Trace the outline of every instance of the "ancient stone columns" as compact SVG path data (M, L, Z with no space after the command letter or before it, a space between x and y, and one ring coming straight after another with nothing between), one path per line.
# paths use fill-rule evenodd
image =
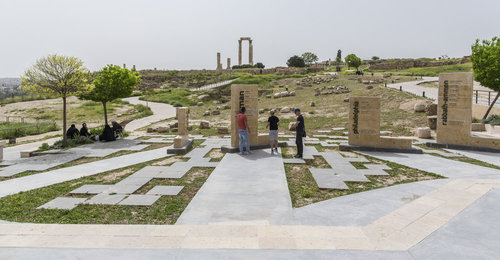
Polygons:
M253 46L252 42L253 40L249 37L241 37L238 41L239 45L238 54L238 65L242 66L242 41L247 40L249 41L249 64L252 65L253 65Z
M227 58L227 68L225 69L230 70L231 70L231 59L229 58Z
M221 55L219 51L217 54L217 64L216 73L222 73Z

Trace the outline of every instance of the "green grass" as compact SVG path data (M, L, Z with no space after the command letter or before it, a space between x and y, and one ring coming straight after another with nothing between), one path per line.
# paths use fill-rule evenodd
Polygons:
M79 179L5 197L0 200L0 219L9 221L33 223L86 224L174 224L177 219L213 170L213 168L193 168L180 179L154 179L140 189L137 193L142 194L157 185L177 185L184 186L183 190L176 196L163 196L152 205L147 207L139 206L97 205L80 205L71 210L35 209L38 207L57 197L64 196L82 197L82 195L70 195L69 192L85 184L110 184L115 183L152 162L148 162L113 171ZM124 171L128 173L114 180L108 176ZM83 197L91 197L91 195L83 195Z
M10 137L20 137L32 135L36 135L48 132L56 131L60 129L56 124L52 123L32 123L10 122L0 122L0 139L6 139Z
M332 198L365 191L404 183L408 183L423 180L438 179L443 177L435 174L418 170L394 163L373 158L373 157L365 156L370 162L352 162L353 166L359 169L367 168L364 165L368 163L374 163L379 164L383 163L389 166L392 170L386 170L389 176L366 176L371 182L346 182L349 190L324 189L320 189L317 185L313 177L308 168L325 168L323 163L317 158L314 160L306 160L306 165L294 164L285 164L285 169L293 207L300 207Z
M0 100L0 105L2 106L8 104L20 102L31 101L38 100L42 100L56 98L56 96L46 95L24 95L22 96L14 96L14 98L10 97L6 97L6 98Z
M434 77L439 76L440 73L457 72L472 72L472 62L467 63L441 66L429 67L423 67L404 69L400 70L374 71L373 72L379 72L392 73L396 75L413 76L432 76ZM366 71L371 72L373 71L369 70Z
M140 97L140 100L155 102L164 103L170 104L176 107L191 106L195 105L198 100L194 98L190 97L192 93L189 90L181 89L179 90L156 90L147 94L147 95Z

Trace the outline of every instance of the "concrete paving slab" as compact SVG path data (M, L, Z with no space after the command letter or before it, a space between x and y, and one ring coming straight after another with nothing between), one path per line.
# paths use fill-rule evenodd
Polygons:
M85 204L91 204L110 205L115 205L125 198L126 196L127 195L118 194L114 194L114 195L102 193L98 194L91 198L86 201L85 200Z
M153 188L145 194L150 195L168 195L173 196L178 195L180 191L185 187L183 186L172 186L158 185L154 187Z
M307 163L303 160L305 159L296 158L292 158L294 159L283 159L283 163L296 164L305 164Z
M59 197L55 199L54 199L39 207L36 209L61 209L70 210L77 206L77 205L82 203L88 199L86 198L71 198Z
M345 190L349 189L348 187L341 178L337 175L335 173L332 169L327 169L311 168L309 169L319 188L326 189L338 189Z
M282 159L281 156L271 156L268 150L257 150L250 155L242 156L238 154L226 154L177 221L177 224L204 224L227 221L256 221L260 220L273 221L280 218L285 214L289 213L292 207Z
M141 206L151 206L155 202L162 196L147 194L146 195L140 194L134 194L130 195L121 201L118 205L122 205Z
M98 185L86 184L88 185L84 185L70 192L70 193L75 194L97 194L102 193L111 187L113 185L102 185L96 184Z

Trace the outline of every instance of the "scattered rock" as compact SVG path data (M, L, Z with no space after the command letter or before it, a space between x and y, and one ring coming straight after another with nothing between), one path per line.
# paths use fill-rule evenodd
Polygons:
M177 128L178 126L178 122L173 122L169 124L169 127L172 128Z
M292 110L288 107L283 107L282 109L281 107L280 113L288 113Z
M424 102L418 102L420 103L416 103L414 106L414 111L417 112L425 112L426 108L426 103Z
M417 134L418 138L427 139L431 138L431 129L428 127L421 127L417 129Z
M205 94L203 95L198 96L198 99L202 101L206 101L210 100L210 96Z
M187 129L188 131L192 131L193 127L192 125L188 125Z
M151 133L155 131L157 129L155 129L151 127L147 128L147 133Z
M171 128L171 132L173 133L178 132L178 128Z
M216 128L218 129L217 130L218 134L229 134L229 128L224 126L220 126Z
M265 109L259 109L259 114L261 114L265 113Z
M295 91L291 91L289 94L289 96L296 96L296 92Z
M204 111L206 112L202 115L205 116L210 116L211 115L210 111Z
M368 85L367 87L366 85L366 89L369 89L367 90L372 89L373 89L373 86L372 85Z
M346 102L349 102L349 98L346 98L342 101Z
M200 121L200 123L199 128L202 129L210 129L210 122L205 120L204 120Z
M202 102L197 102L197 106L203 106L205 104Z
M158 127L157 130L158 133L168 133L170 131L170 127Z
M222 110L226 110L232 108L230 106L226 104L227 105L222 105L221 108Z
M273 96L269 95L264 96L267 98L271 98Z
M221 101L220 100L217 100L213 101L213 104L221 104Z
M289 125L288 129L291 131L295 131L295 122L290 122Z
M213 110L211 114L214 115L220 115L220 111L216 110L214 110L214 112Z
M311 107L315 107L315 102L311 101L310 104Z
M437 116L428 116L427 118L428 126L430 129L435 130L437 126Z
M425 111L427 116L433 116L437 115L437 104L431 103L426 106L426 110Z

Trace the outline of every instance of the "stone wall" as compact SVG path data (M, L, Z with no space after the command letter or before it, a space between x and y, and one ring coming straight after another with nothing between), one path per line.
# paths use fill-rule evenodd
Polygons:
M412 60L401 60L393 62L384 63L384 62L381 63L368 65L367 69L374 70L387 70L402 69L406 69L416 67L430 67L450 65L461 64L466 62L470 62L470 58L464 57L463 59L457 60L435 61Z

